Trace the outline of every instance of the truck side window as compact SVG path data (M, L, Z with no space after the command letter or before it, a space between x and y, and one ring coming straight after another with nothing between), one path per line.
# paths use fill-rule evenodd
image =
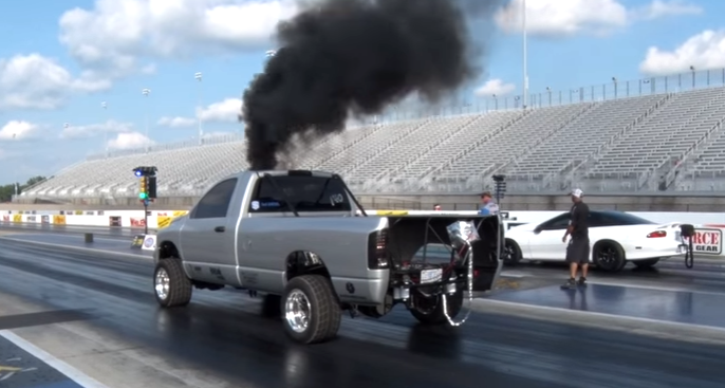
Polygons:
M270 177L265 177L260 180L256 189L254 198L250 205L250 212L288 212L289 208L284 200L289 199L298 211L309 211L313 212L328 211L351 211L352 207L348 196L341 181L333 178L310 176L276 176L272 177L283 194L269 181Z
M221 182L212 188L208 193L203 196L194 209L189 219L222 218L226 217L233 193L237 184L237 178L233 178Z

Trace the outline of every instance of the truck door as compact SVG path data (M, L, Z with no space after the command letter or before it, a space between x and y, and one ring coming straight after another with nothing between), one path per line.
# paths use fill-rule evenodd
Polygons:
M180 233L182 252L187 271L194 279L218 283L237 283L234 243L234 230L236 222L236 217L226 217L230 211L230 205L237 183L237 178L232 178L218 183L203 196L191 212Z

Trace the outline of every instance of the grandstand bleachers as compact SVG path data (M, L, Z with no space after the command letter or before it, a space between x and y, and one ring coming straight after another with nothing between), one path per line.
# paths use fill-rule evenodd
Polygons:
M394 122L375 123L354 127L296 150L288 160L295 168L329 170L342 174L354 190L370 193L412 191L481 190L494 173L506 173L510 191L561 191L576 185L590 192L657 190L663 178L670 189L691 190L717 190L725 188L725 134L722 127L725 114L725 88L718 87L687 91L545 107L432 117ZM242 135L201 145L132 151L116 156L91 158L63 170L50 179L23 192L20 199L102 198L112 202L114 198L135 197L137 181L130 170L139 165L156 165L159 170L159 195L164 196L195 196L220 177L248 167L244 154L246 145Z

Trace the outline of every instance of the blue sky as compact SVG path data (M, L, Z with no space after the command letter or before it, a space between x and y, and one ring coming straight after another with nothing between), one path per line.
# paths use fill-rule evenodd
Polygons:
M202 117L206 136L242 131L235 117L241 105L240 97L254 73L262 69L266 50L275 47L270 37L277 21L295 14L295 3L285 0L29 0L9 2L0 16L0 35L5 37L0 48L0 161L4 167L0 172L0 183L25 180L32 175L51 175L59 169L105 149L144 146L147 120L150 142L163 143L197 137L197 117ZM529 90L533 93L606 83L614 76L621 80L686 71L692 65L699 69L725 69L725 22L716 16L725 14L724 1L610 0L527 0ZM465 100L478 104L493 94L515 96L522 90L522 37L520 29L521 0L505 0L492 20L473 20L475 33L487 32L491 50L480 60L486 69L477 82L464 89ZM196 71L204 74L201 83L193 78ZM144 88L152 90L148 98L141 95Z

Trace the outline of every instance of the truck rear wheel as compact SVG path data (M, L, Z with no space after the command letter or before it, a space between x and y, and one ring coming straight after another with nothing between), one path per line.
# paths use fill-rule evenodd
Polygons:
M297 342L308 344L326 341L336 336L342 319L342 312L331 285L327 278L317 275L304 275L291 279L285 289L282 304L283 323L286 333Z
M441 324L446 322L447 320L443 310L443 306L442 295L432 296L426 296L416 291L413 295L413 306L410 310L413 316L419 321L424 324ZM463 303L463 292L459 290L455 294L447 296L447 303L448 315L453 319L460 313Z
M170 307L185 306L190 302L192 294L192 285L191 281L184 272L181 260L177 259L163 259L158 262L154 271L154 286L155 296L159 304L164 307Z

